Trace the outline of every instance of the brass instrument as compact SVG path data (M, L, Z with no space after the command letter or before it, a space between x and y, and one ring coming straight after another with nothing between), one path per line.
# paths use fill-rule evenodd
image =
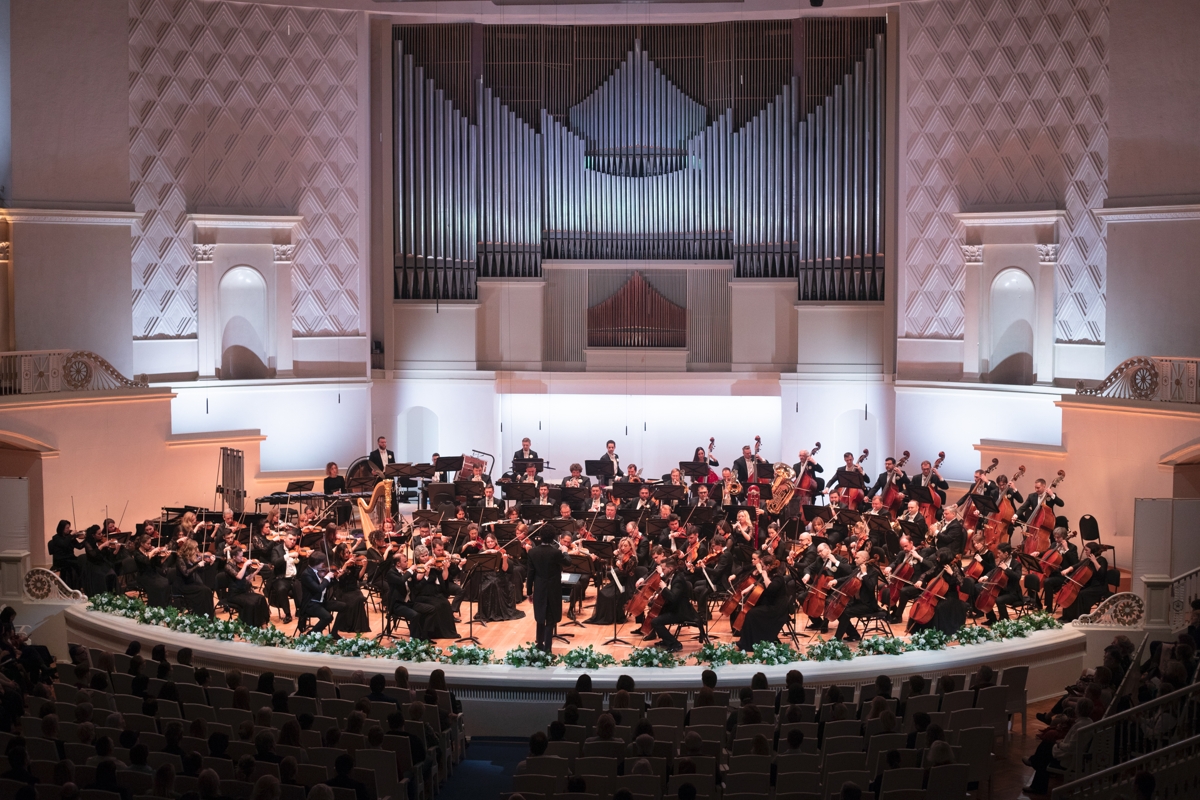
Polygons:
M774 466L775 479L772 484L772 498L767 501L766 508L769 513L778 515L786 508L795 492L795 486L794 482L795 474L790 466L782 462L777 462Z
M728 480L723 482L723 490L725 498L730 498L736 495L741 495L743 487L737 479L732 477Z

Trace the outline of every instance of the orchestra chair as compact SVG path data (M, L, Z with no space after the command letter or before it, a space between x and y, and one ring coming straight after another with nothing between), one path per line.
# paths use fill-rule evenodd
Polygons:
M690 621L684 621L674 626L673 635L678 640L680 633L683 628L695 628L697 632L692 640L702 643L708 643L711 641L708 631L707 624L702 615L698 615L698 619Z
M861 636L865 638L870 634L875 634L892 637L893 632L888 620L888 613L885 609L881 608L873 613L857 617L855 622L855 626Z
M237 616L237 609L229 603L230 579L226 572L222 570L215 577L214 585L216 598L215 609L215 613L225 612L231 621Z

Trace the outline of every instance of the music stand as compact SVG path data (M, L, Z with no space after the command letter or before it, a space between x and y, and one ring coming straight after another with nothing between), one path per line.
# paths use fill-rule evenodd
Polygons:
M914 545L919 545L924 544L925 534L921 527L914 522L906 520L896 520L900 526L902 533L907 534Z
M433 465L436 472L458 472L462 470L464 463L464 457L460 455L458 456L439 456L436 465Z
M856 523L862 519L863 515L859 512L850 508L837 508L836 514L838 522L845 524L847 528L853 527Z
M584 474L594 477L602 485L606 484L604 478L613 476L614 465L609 459L598 459L596 460L585 460L584 465Z
M910 500L916 500L921 505L933 505L932 495L930 487L919 485L915 483L910 483L908 494Z
M468 508L468 516L474 521L482 525L491 522L496 522L502 519L504 515L503 510L499 507L493 507L489 508L481 507Z
M615 553L616 541L587 540L585 546L590 552L602 560L611 560Z
M644 487L650 488L646 483L622 481L613 483L611 487L614 500L627 500L639 498L640 489Z
M1017 558L1027 572L1036 573L1040 574L1042 570L1042 566L1038 558L1023 552L1017 551L1013 551L1013 555Z
M497 553L475 553L467 556L464 569L467 575L462 581L463 591L467 592L469 608L468 636L457 639L455 643L470 642L478 646L480 642L473 634L473 626L475 611L475 593L468 589L469 582L476 579L477 575L485 571L498 571L501 563L501 556ZM481 620L481 626L486 628L486 622Z
M571 596L568 608L568 624L577 627L584 628L585 626L576 619L576 614L574 610L576 602L574 596L577 585L582 582L584 577L594 575L593 562L590 555L578 554L567 554L570 561L569 566L562 567L564 575L571 574L581 576L572 583ZM581 593L580 602L584 598Z
M310 492L314 489L315 482L311 480L302 480L300 481L292 481L288 483L284 491L287 494Z
M821 506L807 505L802 508L805 519L811 523L814 519L820 517L827 525L832 516L832 509L828 506Z
M442 503L447 503L452 506L456 506L456 491L454 483L433 482L426 486L426 496L431 508L435 508Z
M539 495L537 483L512 482L512 483L503 484L503 499L506 501L515 501L520 504L523 504L536 499Z
M616 519L610 520L604 517L599 517L588 523L593 536L598 538L605 536L619 537L622 529L619 520Z
M668 528L668 521L659 517L656 517L645 520L646 529L645 534L648 538L652 537L656 539L661 536L662 532Z
M578 487L560 487L560 500L569 503L573 509L580 508L586 505L590 497L590 488Z
M514 475L525 475L528 466L531 465L535 466L535 472L539 474L546 470L546 466L544 460L540 458L535 459L514 459L512 463L512 470Z
M692 461L679 461L678 466L682 476L690 478L695 482L700 482L702 479L707 478L710 468L708 462Z
M993 514L998 513L999 508L995 502L990 496L972 493L967 496L972 501L976 509L982 517L989 517Z
M556 530L556 538L564 533L574 534L576 530L577 521L573 518L554 517L549 519L549 525Z
M760 480L764 480L769 484L774 478L774 465L764 460L757 460L756 475Z
M801 517L797 516L786 519L780 529L781 538L796 540L803 531L801 524ZM791 528L791 535L789 535L789 528Z
M556 514L553 505L524 504L520 506L519 516L531 522L552 520Z
M666 484L657 484L652 487L652 497L662 502L670 503L684 500L686 495L686 487L682 485Z
M469 499L483 498L485 485L482 481L468 480L456 480L453 484L456 496L460 496Z
M452 540L449 552L454 552L453 548L457 548L457 541L473 522L468 520L444 520L441 524L442 537L448 539Z

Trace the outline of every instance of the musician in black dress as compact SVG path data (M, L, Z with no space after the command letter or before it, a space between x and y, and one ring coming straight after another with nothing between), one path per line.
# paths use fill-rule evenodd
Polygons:
M193 614L209 617L214 616L214 600L212 588L203 579L203 572L211 566L216 557L211 554L200 552L197 542L192 539L186 539L179 545L174 561L174 587L176 592L182 596L186 610Z
M513 594L513 588L508 572L510 568L508 552L499 546L494 533L489 532L481 543L481 548L477 553L499 555L500 561L498 569L485 571L472 577L477 587L477 603L475 619L487 622L521 619L525 617L525 612L516 609Z
M110 537L100 526L94 525L87 529L83 544L84 554L81 560L82 582L84 593L90 597L94 595L107 592L111 593L117 591L117 567L124 559L119 543Z
M331 630L331 634L347 633L352 634L370 632L370 623L366 607L367 601L361 587L366 560L366 556L354 556L351 547L348 543L341 543L335 548L333 556L333 570L334 580L326 597L325 607L337 615Z
M1079 554L1075 545L1068 540L1071 536L1069 529L1060 527L1053 530L1053 549L1059 553L1060 559L1058 566L1045 566L1042 573L1029 572L1025 575L1024 586L1028 596L1035 608L1042 609L1044 595L1044 608L1049 609L1053 608L1054 596L1061 587L1065 580L1062 576L1062 571L1073 566L1079 562ZM1046 554L1035 551L1031 554L1036 558L1044 558Z
M593 614L589 619L585 620L586 624L605 625L619 624L626 621L625 606L632 595L637 578L638 559L633 541L626 536L619 540L614 556L614 565L609 568L616 573L616 580L609 574L610 580L597 592ZM617 580L622 585L617 587Z
M1062 609L1061 621L1065 623L1072 621L1087 613L1104 598L1108 591L1108 562L1101 554L1104 550L1098 542L1090 542L1085 545L1082 558L1076 565L1062 570L1063 586L1069 580L1079 580L1072 577L1085 564L1092 566L1092 574L1081 587L1076 600Z
M326 495L339 495L347 491L345 477L339 474L339 469L336 462L331 461L326 466L326 476L323 482L323 490ZM349 520L351 508L350 501L336 499L334 512L337 524L345 524Z
M1021 575L1022 567L1020 562L1014 555L1011 545L1007 542L1000 542L997 548L998 552L995 558L996 566L1006 575L1006 582L1004 587L997 596L995 608L987 613L987 624L991 624L997 621L997 617L1008 619L1008 605L1019 605L1021 601ZM977 582L980 591L986 590L987 586L985 582Z
M416 549L416 559L418 564L414 578L409 582L410 598L409 603L420 615L425 636L430 640L459 638L449 600L451 583L449 559L445 558L438 562L431 560L427 547L421 546Z
M270 615L269 607L265 598L253 589L252 578L260 572L264 566L261 562L248 560L245 551L238 547L232 550L224 570L229 582L227 603L237 609L239 620L252 627L264 627L269 621Z
M86 554L83 543L84 535L83 531L75 534L69 520L60 520L56 529L56 534L48 541L48 551L52 558L52 568L71 589L79 590L82 585L82 573L79 560Z
M684 648L677 638L670 632L669 627L676 624L697 620L697 614L692 604L691 587L683 570L677 569L677 561L673 558L666 558L661 565L664 575L661 593L663 604L660 612L651 623L653 633L659 640L659 647L671 652L679 652Z
M143 533L135 537L133 556L135 562L138 586L145 595L148 606L166 607L170 605L171 595L170 583L164 571L164 561L170 551L165 547L155 547L151 538Z
M822 543L817 545L817 558L801 579L809 591L815 591L814 587L819 577L823 574L839 581L847 577L852 573L853 567L846 561L834 555L829 544ZM807 628L821 632L828 632L829 620L824 618L811 619Z
M860 588L856 596L849 603L838 619L838 625L835 635L836 639L848 641L859 641L862 637L854 626L853 620L877 614L879 610L877 597L880 575L868 549L861 549L854 555L855 567L851 575L860 581Z
M767 553L758 558L755 569L757 575L764 588L756 603L745 615L737 645L740 650L749 653L758 642L777 642L779 634L787 620L790 604L786 586L786 570L774 555ZM752 586L748 593L754 591Z
M945 549L937 550L935 569L923 576L920 582L925 589L939 575L944 578L947 588L944 596L937 602L932 619L928 623L922 624L910 619L909 631L914 632L934 628L952 637L966 622L967 612L966 603L958 596L960 587L969 596L974 590L974 581L964 578L956 562L956 556L952 551Z

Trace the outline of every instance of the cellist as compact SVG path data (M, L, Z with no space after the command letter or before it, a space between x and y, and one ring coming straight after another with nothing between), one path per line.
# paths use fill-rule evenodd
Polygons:
M822 543L817 546L817 558L806 573L802 577L803 583L811 590L821 575L825 575L836 580L844 578L852 574L853 569L849 563L836 557L827 543ZM811 619L807 629L816 630L823 633L828 632L828 620L823 618Z
M752 651L755 644L762 642L775 642L788 617L789 603L786 588L785 577L786 573L778 559L768 553L764 553L758 560L755 566L758 579L762 582L763 590L756 603L745 615L741 624L741 632L737 647L744 652Z
M933 545L939 549L947 549L956 554L965 551L966 530L958 516L958 504L948 504L942 510L942 519L936 531L936 535Z
M670 633L669 626L696 620L697 616L691 597L691 586L686 577L685 570L678 569L678 560L672 557L666 557L660 566L663 577L663 587L660 593L662 600L661 610L651 623L653 633L645 638L659 638L658 646L670 652L679 652L684 648L677 638Z
M906 506L906 510L898 518L898 520L911 523L919 528L921 532L920 538L913 543L919 546L924 543L928 535L928 523L920 509L920 505L918 501L914 500L909 500Z
M1098 542L1089 542L1084 549L1083 559L1076 565L1062 569L1061 577L1064 585L1067 579L1080 572L1085 564L1091 565L1091 574L1086 581L1079 577L1073 578L1083 583L1079 589L1076 599L1062 610L1061 622L1070 622L1089 612L1094 605L1103 599L1108 585L1108 562L1101 554L1104 548Z
M922 593L923 587L920 583L921 578L937 570L936 560L931 555L923 555L916 547L913 541L906 533L900 536L900 552L890 565L884 568L884 575L890 578L894 573L911 573L907 579L912 585L901 584L896 595L898 601L889 604L889 623L898 624L902 620L905 606ZM913 569L903 569L906 565ZM918 511L916 516L921 517Z
M1015 557L1010 542L1001 542L998 546L995 566L992 572L985 574L985 580L978 582L976 596L987 590L989 583L995 580L999 572L1003 572L1007 578L1006 584L996 597L995 608L987 612L986 624L990 625L997 621L997 613L1003 618L1008 619L1007 605L1019 604L1021 600L1020 578L1022 569L1020 561Z
M1038 592L1044 588L1044 606L1047 610L1053 607L1053 598L1064 582L1061 572L1079 562L1079 555L1076 546L1068 540L1070 535L1068 528L1058 527L1053 530L1054 549L1062 556L1058 566L1052 569L1049 576L1031 572L1025 576L1024 585L1027 594L1035 608L1039 610L1043 609L1043 602ZM1044 554L1035 551L1032 555L1036 558L1041 558Z
M955 564L955 553L948 549L938 549L936 557L937 565L933 571L924 575L918 583L919 587L927 588L937 578L942 578L947 586L945 593L937 602L933 617L928 623L922 624L910 619L908 630L909 634L922 630L934 628L952 637L966 622L966 605L959 595L960 588L969 596L974 592L974 580L964 578Z
M838 619L838 625L835 635L836 639L848 641L859 641L862 637L853 624L853 619L876 614L879 610L877 595L880 576L869 548L864 548L857 551L854 556L855 568L850 574L861 582L858 594L847 606Z

